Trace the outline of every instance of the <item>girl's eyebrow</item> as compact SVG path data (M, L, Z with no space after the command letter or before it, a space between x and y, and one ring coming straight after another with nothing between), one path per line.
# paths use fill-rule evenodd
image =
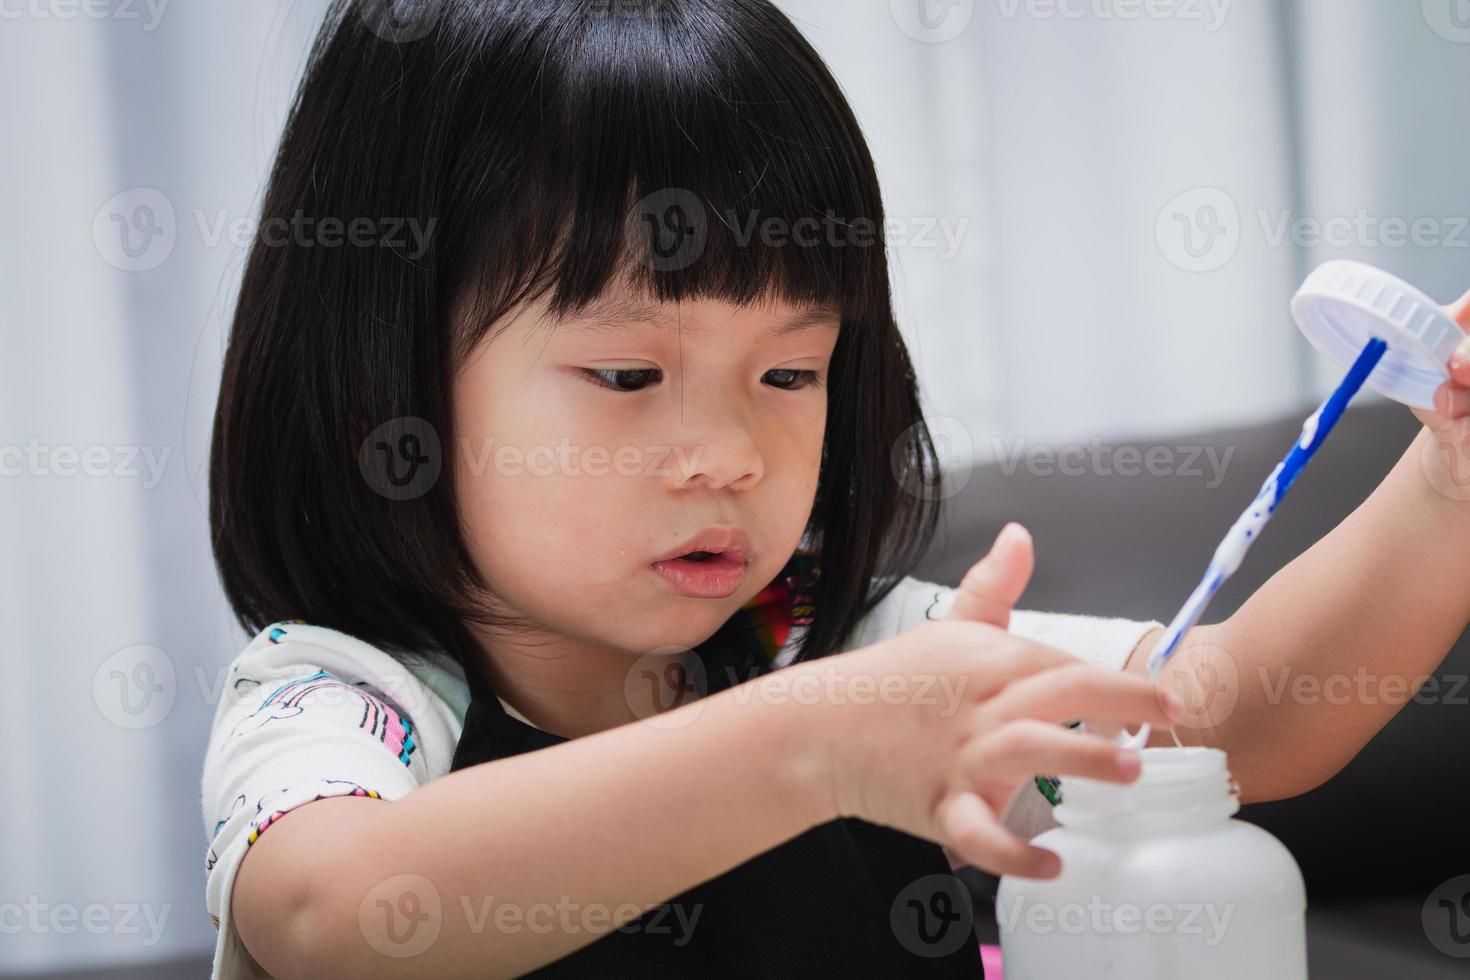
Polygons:
M678 328L693 333L703 329L680 319L669 305L652 304L634 299L601 297L590 302L578 312L556 321L558 326L565 324L575 329L595 333L619 333L650 327L661 330ZM766 333L774 337L820 327L836 329L840 326L841 312L837 304L821 304L806 309L789 319L772 324Z

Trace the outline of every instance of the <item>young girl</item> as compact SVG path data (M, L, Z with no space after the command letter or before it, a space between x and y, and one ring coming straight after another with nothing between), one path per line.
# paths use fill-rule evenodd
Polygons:
M236 660L215 719L203 778L208 906L220 930L214 977L401 977L980 976L968 894L949 873L954 862L1044 878L1060 871L1055 856L1025 843L1050 820L1036 772L1132 780L1139 756L1057 722L1147 723L1226 748L1246 800L1301 793L1339 768L1393 713L1379 701L1330 724L1317 706L1269 705L1248 669L1288 662L1327 672L1373 655L1386 671L1429 671L1465 624L1470 512L1426 483L1415 448L1359 512L1175 661L1230 651L1242 680L1224 717L1180 707L1200 693L1187 670L1154 687L1138 669L1161 624L1012 610L1031 572L1030 537L1011 525L956 591L909 577L937 525L933 496L918 491L938 469L889 299L879 190L865 142L835 82L793 26L765 0L432 0L393 4L341 0L331 7L283 138L261 217L336 224L337 241L259 240L249 257L226 360L211 458L211 515L218 566L239 621L257 635ZM1370 585L1386 604L1371 611L1346 601ZM1438 424L1470 407L1446 402Z

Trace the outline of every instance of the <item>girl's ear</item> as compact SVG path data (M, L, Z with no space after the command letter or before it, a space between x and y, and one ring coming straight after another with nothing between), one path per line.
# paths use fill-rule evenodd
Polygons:
M954 603L945 618L984 622L1008 629L1010 613L1027 585L1034 568L1034 547L1029 531L1020 524L1012 522L1007 524L998 535L989 552L967 572L959 587Z

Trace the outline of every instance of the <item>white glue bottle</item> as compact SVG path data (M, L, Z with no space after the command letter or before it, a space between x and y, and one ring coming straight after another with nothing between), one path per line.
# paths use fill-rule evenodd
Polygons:
M996 903L1006 980L1303 980L1307 977L1304 882L1294 859L1282 844L1262 829L1232 818L1239 806L1223 751L1206 748L1144 748L1140 777L1127 785L1069 776L1062 784L1063 801L1053 811L1060 826L1037 836L1032 843L1058 853L1063 869L1056 879L1002 878Z

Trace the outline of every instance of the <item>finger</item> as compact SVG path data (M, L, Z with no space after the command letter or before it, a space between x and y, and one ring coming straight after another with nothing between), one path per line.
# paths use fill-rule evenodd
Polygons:
M1452 353L1449 363L1449 368L1452 381L1463 386L1470 386L1470 335L1460 340ZM1470 292L1458 301L1445 308L1447 313L1453 318L1462 329L1470 330Z
M1022 525L1012 522L1003 527L988 553L968 571L960 584L953 604L946 617L985 622L1004 628L1008 626L1010 612L1026 587L1034 567L1034 549L1030 534Z
M993 699L992 708L1004 720L1031 718L1049 722L1083 721L1109 721L1166 726L1183 713L1183 706L1175 695L1144 678L1083 663L1040 672L1013 683Z
M1448 420L1470 415L1470 388L1452 381L1441 384L1435 391L1433 400L1436 413ZM1470 377L1470 367L1466 367L1465 372Z
M1454 302L1444 307L1445 312L1463 329L1470 329L1470 291L1467 292Z
M996 778L1024 780L1038 773L1066 776L1080 776L1108 782L1131 782L1141 772L1141 757L1137 750L1124 748L1103 737L1069 730L1052 723L1031 719L1021 719L1007 723L968 747L959 764L964 777L977 782Z
M1030 845L1009 831L997 820L989 806L976 794L966 790L949 795L940 805L938 814L941 831L950 846L962 860L994 874L1046 879L1056 877L1060 872L1060 860L1055 853Z

